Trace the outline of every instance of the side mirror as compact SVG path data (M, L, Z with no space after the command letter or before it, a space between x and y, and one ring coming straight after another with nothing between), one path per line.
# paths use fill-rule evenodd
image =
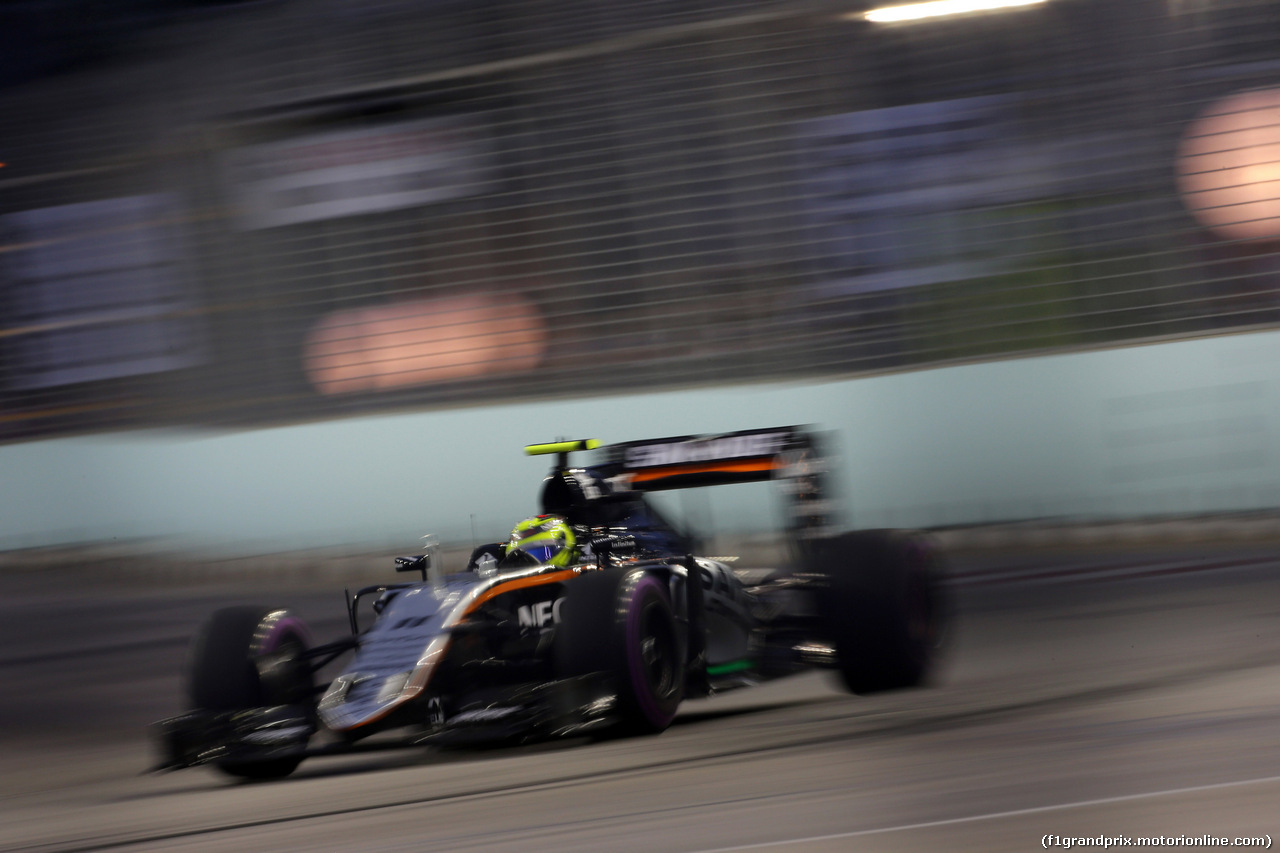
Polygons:
M430 555L425 554L408 557L399 557L395 558L397 572L409 572L416 571L420 572L423 581L427 581L427 573L431 566L431 562Z

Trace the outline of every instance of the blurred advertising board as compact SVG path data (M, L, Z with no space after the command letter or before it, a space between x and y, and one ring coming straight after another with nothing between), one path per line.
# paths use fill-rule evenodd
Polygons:
M204 336L196 317L197 306L189 290L177 201L171 194L156 194L114 198L17 212L0 217L5 246L0 273L4 299L4 356L0 364L4 387L11 390L30 390L161 372L192 366L204 360Z
M1025 93L965 98L830 115L800 123L796 130L802 203L813 237L815 268L829 288L846 293L865 293L997 275L1028 265L1035 255L1070 240L1080 230L1067 212L1067 198L1075 211L1097 218L1124 218L1123 196L1145 193L1160 165L1158 137L1141 128L1074 128L1036 134L1025 120L1036 98ZM1142 236L1141 217L1134 224L1110 235L1110 240Z
M237 201L237 224L245 230L261 229L400 209L483 194L494 184L488 141L480 119L475 116L451 116L356 128L320 132L236 148L227 155L227 175Z
M988 96L845 113L806 121L798 128L802 192L807 215L819 249L815 260L825 279L839 278L845 290L867 292L967 278L992 270L991 263L964 234L964 211L1026 198L1043 191L1030 149L1016 145L1012 108L1016 99L1009 96Z

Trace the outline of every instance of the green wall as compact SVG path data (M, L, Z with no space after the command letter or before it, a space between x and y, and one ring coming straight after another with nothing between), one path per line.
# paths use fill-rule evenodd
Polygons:
M473 523L481 540L501 537L518 518L532 513L547 460L522 456L523 444L560 437L594 437L609 441L809 422L833 432L839 456L839 486L856 526L931 526L1062 515L1106 518L1280 507L1276 468L1280 396L1280 333L1265 332L975 364L832 382L757 385L360 418L240 432L140 431L20 443L0 447L0 550L115 539L160 538L175 546L215 546L231 553L348 544L412 548L421 534L434 531L446 541L469 541ZM725 532L772 524L770 502L736 487L700 499L691 506Z

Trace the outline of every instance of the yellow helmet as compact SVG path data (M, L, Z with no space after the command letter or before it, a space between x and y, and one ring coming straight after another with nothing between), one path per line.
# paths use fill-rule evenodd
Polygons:
M563 517L554 515L540 515L520 521L513 530L506 549L508 556L516 551L524 552L543 564L565 567L574 562L576 554L576 541L572 530Z

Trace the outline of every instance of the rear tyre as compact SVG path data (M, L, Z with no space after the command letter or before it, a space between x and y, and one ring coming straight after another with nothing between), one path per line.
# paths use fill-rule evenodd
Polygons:
M818 612L825 632L834 641L840 674L846 688L859 695L924 685L938 664L949 631L950 609L942 582L942 559L923 538L891 530L851 532L819 544L813 554L813 571L826 576L826 593L817 597Z
M554 650L557 673L560 677L574 677L602 671L612 676L617 686L619 731L630 734L654 734L665 730L673 720L683 696L685 672L682 643L665 584L648 573L611 569L586 574L570 583L556 632Z
M190 702L196 709L217 712L231 712L255 708L294 705L310 708L314 695L312 674L302 655L309 643L308 633L302 622L285 611L248 606L226 608L215 612L197 635L192 648L188 688ZM268 779L288 776L301 762L302 756L291 755L257 760L225 759L214 762L215 766L229 775L250 779Z

